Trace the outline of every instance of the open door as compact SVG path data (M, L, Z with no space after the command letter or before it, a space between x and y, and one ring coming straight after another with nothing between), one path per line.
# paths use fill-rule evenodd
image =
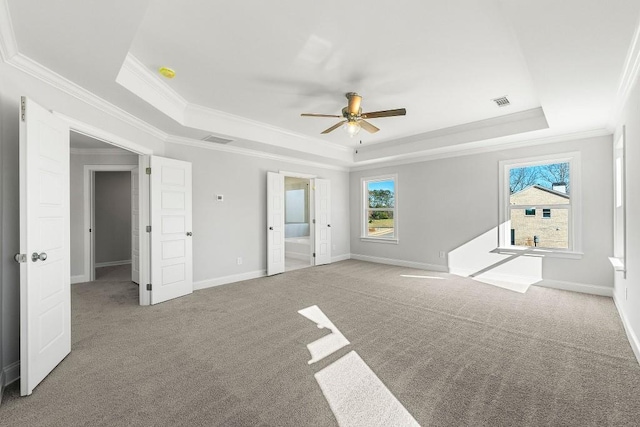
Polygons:
M26 97L22 97L20 120L20 254L16 255L16 261L20 262L20 354L21 396L30 395L35 387L71 352L70 260L69 165L69 128L66 123Z
M132 240L131 245L131 268L132 276L131 280L135 283L139 285L140 281L140 246L139 207L140 209L139 202L139 168L137 167L131 171L131 212L132 216L131 223L131 236Z
M331 251L332 247L331 234L331 206L330 181L326 179L319 179L314 179L315 207L315 213L316 217L315 222L315 265L331 264Z
M191 163L155 156L150 156L150 201L151 223L151 305L189 294L193 292L192 251L192 178Z
M267 172L267 266L267 275L269 276L285 272L285 235L284 231L285 217L284 190L284 175L272 172Z

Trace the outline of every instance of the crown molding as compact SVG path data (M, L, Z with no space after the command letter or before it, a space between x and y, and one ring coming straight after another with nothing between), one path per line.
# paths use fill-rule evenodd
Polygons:
M195 147L209 150L226 152L241 155L254 157L271 160L281 161L298 165L310 166L325 169L347 172L350 170L349 167L338 166L319 162L315 162L294 157L280 155L244 148L227 145L222 145L183 137L173 136L169 136L166 143Z
M9 9L7 0L0 0L0 55L5 62L9 60L18 54L18 49Z
M630 45L621 75L617 93L613 109L608 122L609 129L613 132L618 125L623 110L634 86L640 76L640 19L639 19L632 41Z
M115 155L132 156L136 156L136 153L126 151L122 149L115 148L109 149L111 148L106 148L102 149L98 148L75 148L71 147L70 150L70 154L75 155Z
M548 144L555 143L567 142L575 140L586 139L604 136L609 136L613 133L607 129L596 129L586 131L518 141L509 141L493 143L487 146L487 141L480 141L455 148L451 147L443 149L435 149L428 153L423 153L423 155L417 156L376 161L377 160L370 161L363 165L354 166L349 169L351 172L375 169L386 167L395 166L432 161L449 158L483 154L487 153ZM479 144L484 144L481 146L476 146Z

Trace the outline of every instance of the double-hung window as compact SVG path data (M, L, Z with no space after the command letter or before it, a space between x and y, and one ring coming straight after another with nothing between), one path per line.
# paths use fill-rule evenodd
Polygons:
M540 249L549 254L564 254L568 256L580 256L580 178L579 153L566 153L564 154L500 162L500 248Z
M362 189L363 193L362 200L362 239L370 241L379 241L384 242L397 243L398 239L398 221L397 208L398 204L397 187L397 175L387 175L385 176L366 178L362 178Z

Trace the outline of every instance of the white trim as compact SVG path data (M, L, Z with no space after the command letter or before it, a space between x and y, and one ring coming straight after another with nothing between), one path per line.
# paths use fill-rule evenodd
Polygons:
M74 284L88 282L89 280L86 274L81 274L83 275L79 275L71 276L70 281L71 284Z
M16 55L18 54L18 48L13 27L7 0L0 0L0 55L5 62L7 62Z
M640 340L631 326L631 325L621 303L618 299L617 295L614 292L613 298L614 302L619 314L626 333L630 344L635 356L640 364Z
M75 155L118 155L137 156L137 154L132 152L117 148L109 149L87 148L70 148L70 154Z
M309 179L317 178L317 175L294 172L285 171L279 170L279 174L283 175L286 177L302 178Z
M577 259L582 259L585 253L563 250L558 250L543 248L520 246L509 246L507 247L499 247L492 251L494 253L512 255L537 257L554 258Z
M95 267L97 268L113 266L127 265L131 265L131 260L122 260L118 261L113 261L109 262L95 263Z
M134 165L84 165L83 176L83 211L84 227L83 231L84 239L84 275L88 277L88 281L94 280L94 272L91 266L91 257L94 252L92 234L89 230L92 223L91 210L93 198L92 195L91 181L92 173L98 171L131 171L138 167L138 163Z
M588 284L573 282L543 279L542 281L534 284L534 286L539 286L549 288L569 291L602 296L609 297L613 297L613 288L611 287L599 285Z
M119 148L130 151L132 154L143 155L155 154L153 150L147 147L138 144L102 129L65 115L55 111L52 113L68 123L70 127L70 130ZM166 135L162 140L166 139Z
M351 254L344 254L340 255L334 256L332 258L332 263L351 259Z
M6 63L27 74L77 99L152 136L161 140L165 140L168 134L164 132L111 103L101 98L73 82L67 79L21 53L18 53L10 58Z
M5 379L4 385L7 386L20 379L20 359L4 367L3 372Z
M217 151L221 151L231 153L260 158L280 161L300 165L316 167L329 170L343 171L348 172L350 167L334 165L287 156L275 154L228 145L211 143L204 141L172 135L167 138L166 142L172 144L189 146Z
M489 153L491 152L502 151L541 145L593 138L612 135L612 131L605 129L596 129L592 130L560 135L514 142L506 141L497 142L494 144L486 140L453 147L446 147L430 150L425 154L414 153L413 155L406 155L407 158L401 159L382 159L359 162L349 169L351 172L362 171L387 167L426 162L444 159Z
M510 211L512 207L509 203L510 196L509 185L509 169L515 167L532 166L554 162L568 162L570 168L571 194L569 208L569 213L570 220L568 234L570 249L556 251L548 248L544 248L548 257L553 253L569 255L582 253L582 205L581 188L582 184L581 173L581 152L567 152L499 161L499 184L498 188L499 194L499 207L498 247L502 250L519 249L511 246L507 239L510 234Z
M621 73L620 80L614 106L608 122L611 130L615 129L620 120L622 112L628 100L635 83L640 73L640 21L636 27L635 32L628 50L623 69Z
M255 271L226 276L221 277L212 279L204 280L193 283L193 290L200 290L223 285L233 283L259 278L266 277L266 270L258 270Z
M361 214L360 237L361 241L372 242L378 242L398 244L399 240L399 207L398 196L399 192L398 175L396 172L395 174L387 174L369 177L361 177L361 193L360 208ZM367 193L367 183L379 181L388 181L393 179L394 185L394 205L393 209L394 228L393 237L388 238L371 236L367 235L368 231L367 211L370 209L367 202L369 198L364 195Z
M425 270L443 272L448 272L448 268L442 265L432 264L417 262L394 259L350 253L350 259L370 262L374 263L398 266L418 269Z

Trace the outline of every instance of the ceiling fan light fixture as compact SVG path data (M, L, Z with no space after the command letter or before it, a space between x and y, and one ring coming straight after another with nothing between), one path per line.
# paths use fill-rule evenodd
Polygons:
M343 127L349 136L352 137L356 136L360 131L361 127L360 123L356 121L347 121L349 122L345 123Z

